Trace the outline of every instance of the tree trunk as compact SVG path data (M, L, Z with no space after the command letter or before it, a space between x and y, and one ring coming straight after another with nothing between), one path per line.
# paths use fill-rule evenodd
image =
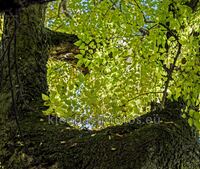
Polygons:
M65 43L66 48L66 52L71 52L74 47L73 43L77 40L76 36L51 31L44 27L45 13L46 5L31 5L27 8L25 8L11 12L6 12L4 19L4 31L2 43L2 48L0 62L0 120L5 121L11 117L16 117L14 116L22 117L23 114L34 111L38 112L45 107L43 107L42 93L47 94L48 91L46 73L46 66L48 58L48 52L49 46L55 46L61 43Z
M41 5L33 5L25 9L24 9L10 13L5 12L5 19L4 32L2 40L1 70L0 75L0 99L1 121L15 116L17 112L19 117L24 113L40 109L42 102L41 93L47 93L46 66L48 55L46 43L46 36L44 27L43 22L44 24L45 7Z

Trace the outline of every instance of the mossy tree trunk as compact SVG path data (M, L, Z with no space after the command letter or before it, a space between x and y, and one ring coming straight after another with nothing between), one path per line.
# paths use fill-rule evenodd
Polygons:
M43 108L42 93L47 94L48 92L46 73L47 73L46 66L48 58L48 54L49 46L56 46L65 43L66 48L65 50L71 53L74 48L73 43L77 40L76 36L63 33L54 32L44 27L45 13L46 5L36 4L28 7L15 10L9 12L5 12L4 21L4 33L2 39L2 48L0 58L0 120L6 121L7 119L11 119L16 116L21 117L29 112L33 112L34 111L38 112Z
M45 5L32 5L27 8L10 12L5 12L4 23L4 32L2 40L2 49L0 62L1 66L0 75L0 114L1 120L5 120L15 116L18 112L18 116L22 116L25 112L29 112L34 110L38 110L42 104L41 93L47 93L46 66L47 61L48 57L45 29L44 30L45 9Z

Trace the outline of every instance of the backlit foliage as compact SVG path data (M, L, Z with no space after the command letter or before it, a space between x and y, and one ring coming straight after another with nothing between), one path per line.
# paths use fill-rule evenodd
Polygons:
M60 61L50 60L48 66L48 78L50 93L49 97L43 95L43 98L50 107L45 113L50 114L54 113L59 116L68 118L70 122L83 127L91 127L95 128L104 127L113 124L120 124L150 110L150 101L162 102L165 88L169 99L176 100L181 97L185 102L190 113L183 115L189 117L189 123L200 129L200 114L198 110L200 102L200 74L199 70L200 62L200 47L199 49L200 38L199 34L200 30L200 12L199 8L193 9L186 5L186 0L178 0L176 1L170 0L163 1L155 0L68 0L66 3L68 15L70 16L66 17L64 9L59 7L60 1L50 3L47 11L46 20L46 25L53 30L74 34L78 36L79 40L75 44L80 48L80 54L74 56L79 59L76 65ZM87 68L90 72L84 74L81 70L81 67ZM168 79L169 81L167 88L166 86ZM195 106L195 110L190 108Z

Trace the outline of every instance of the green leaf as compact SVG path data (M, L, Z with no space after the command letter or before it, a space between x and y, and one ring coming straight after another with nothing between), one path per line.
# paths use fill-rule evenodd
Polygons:
M42 94L42 98L44 101L48 101L49 100L49 96L44 94Z
M199 120L195 120L194 122L194 126L199 130L200 130L200 121Z
M81 46L82 42L82 40L80 40L74 43L76 46Z
M188 120L189 125L192 126L193 124L193 120L194 119L190 118Z
M183 113L182 118L186 118L186 114L184 114Z
M194 116L195 121L196 120L200 120L200 112L195 111L193 116Z

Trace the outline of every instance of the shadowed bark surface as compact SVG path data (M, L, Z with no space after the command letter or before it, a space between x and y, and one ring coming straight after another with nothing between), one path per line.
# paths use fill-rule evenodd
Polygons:
M71 52L74 47L73 43L77 41L77 36L54 32L44 27L45 11L46 5L31 5L31 6L22 10L11 13L5 13L4 33L3 35L1 56L0 57L0 112L1 110L0 120L4 121L16 115L20 117L25 113L32 111L35 111L43 109L43 101L41 95L43 93L48 93L48 89L46 77L47 70L46 66L48 58L48 51L50 46L55 46L65 42L65 52Z
M1 66L0 77L0 100L1 120L5 121L8 118L16 116L22 116L26 112L39 109L42 105L41 93L47 93L46 69L46 65L48 58L48 49L47 47L45 30L43 26L44 21L45 9L44 5L34 5L26 9L20 11L16 11L11 13L5 13L3 38L2 43L2 52L0 62Z
M168 108L162 111L153 112L139 117L141 123L137 123L138 119L133 122L127 123L120 126L109 127L100 131L79 130L71 128L66 125L58 123L56 124L55 119L50 121L49 122L48 117L36 116L32 115L20 122L22 131L22 137L19 137L19 133L13 132L14 133L7 132L9 124L1 131L1 138L5 138L1 142L0 161L7 168L23 169L34 168L40 169L44 168L73 169L176 169L200 169L200 146L197 142L194 132L189 126L186 120L179 117L180 110ZM160 119L160 123L146 123L148 117L154 117L155 114L158 114Z
M52 1L54 0L0 0L0 12L4 11L8 11L22 8L23 7L30 6L28 5L35 4L40 4Z

